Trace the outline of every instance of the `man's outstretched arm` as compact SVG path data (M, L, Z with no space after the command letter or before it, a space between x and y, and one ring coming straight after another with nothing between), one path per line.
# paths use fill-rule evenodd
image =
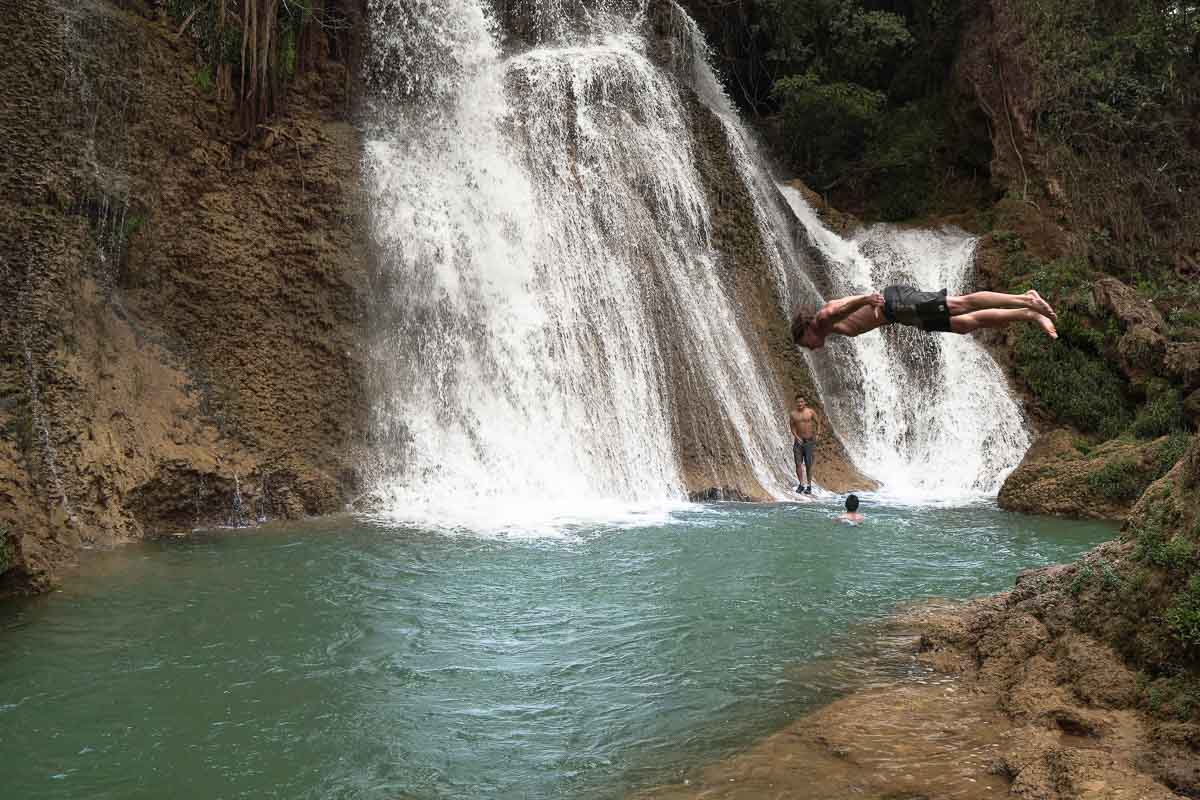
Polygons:
M884 299L880 293L871 293L833 300L825 304L817 314L815 320L817 324L823 328L829 328L849 316L862 307L868 306L883 307Z

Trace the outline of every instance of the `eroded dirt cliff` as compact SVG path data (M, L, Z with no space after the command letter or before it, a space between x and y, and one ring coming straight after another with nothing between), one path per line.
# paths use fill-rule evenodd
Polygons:
M0 529L6 565L1 592L41 590L78 549L194 527L327 512L340 508L357 484L351 453L361 445L365 412L356 326L360 323L367 246L357 182L360 139L347 121L351 83L346 64L321 51L289 87L285 111L250 135L237 134L195 61L194 44L148 4L15 0L0 7L0 27L9 52L0 64L3 158L0 163L0 353Z

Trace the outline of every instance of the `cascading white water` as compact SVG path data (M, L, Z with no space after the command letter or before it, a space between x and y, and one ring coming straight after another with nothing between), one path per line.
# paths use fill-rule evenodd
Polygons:
M786 441L775 380L759 365L738 324L736 307L718 277L719 256L710 242L711 215L695 162L678 85L648 59L634 19L597 14L586 37L558 40L510 57L501 53L494 24L478 0L440 0L415 7L401 0L372 2L377 39L375 73L381 85L364 163L380 258L376 438L393 457L381 470L378 491L394 513L422 522L476 528L531 528L549 520L604 516L633 507L662 507L686 498L673 420L682 393L702 394L718 409L757 482L769 493L781 495L789 479L779 443ZM670 362L687 364L686 385L666 367Z
M858 469L881 482L885 492L896 497L956 502L968 497L994 495L1007 474L1019 463L1030 443L1020 407L1011 396L996 362L974 341L966 337L928 337L909 330L890 330L849 341L834 341L826 351L804 354L827 411ZM690 55L690 85L725 126L734 164L753 197L755 214L767 256L776 269L777 287L785 315L799 304L817 304L821 298L812 278L820 272L834 297L897 283L962 291L969 281L975 244L969 236L946 232L904 231L886 226L871 227L850 242L829 231L795 188L776 186L732 105L709 69L702 32L678 5L671 2L676 24L687 40L683 47ZM789 232L790 216L777 201L781 192L817 252L819 263L812 263L812 253L801 252Z
M826 230L797 193L787 197L812 246L799 250L793 217L704 58L703 37L680 7L664 0L678 43L674 77L647 57L642 14L605 13L599 0L567 22L559 0L538 7L538 46L508 55L483 0L374 0L374 109L364 161L380 262L375 295L375 439L384 457L376 470L376 492L391 512L424 524L518 530L670 506L686 497L678 428L686 397L703 397L703 424L732 432L714 436L709 461L738 461L766 493L782 497L790 483L780 391L746 339L711 241L712 217L698 169L677 79L691 87L724 124L732 161L751 196L764 252L776 273L782 313L819 296L808 270L828 272L823 283L839 294L900 281L955 291L965 285L973 244L966 236L872 228L850 243ZM971 340L891 330L806 355L832 418L858 467L896 493L947 498L993 492L1029 445L1020 412L993 361Z
M1022 411L1008 390L1003 374L992 358L970 336L930 335L891 325L881 331L850 339L832 338L827 348L810 357L829 413L857 466L882 482L888 494L954 501L973 495L994 495L1007 474L1019 463L1030 443ZM824 254L834 296L862 293L900 282L928 290L947 288L952 295L968 290L976 241L962 232L900 229L884 225L868 227L847 241L828 230L797 189L780 187L816 247Z

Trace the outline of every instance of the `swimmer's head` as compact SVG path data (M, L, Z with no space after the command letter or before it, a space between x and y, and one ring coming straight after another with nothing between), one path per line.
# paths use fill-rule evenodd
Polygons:
M859 498L854 494L850 494L845 501L845 507L848 512L852 513L856 512L859 506Z

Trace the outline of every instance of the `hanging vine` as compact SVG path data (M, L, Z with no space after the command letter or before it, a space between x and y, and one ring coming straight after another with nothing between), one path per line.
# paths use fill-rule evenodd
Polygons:
M282 104L287 84L299 71L312 66L321 54L332 49L346 51L345 45L337 45L336 40L353 30L355 21L361 18L364 0L165 0L166 11L179 26L178 35L191 37L197 43L197 55L202 65L196 84L212 89L219 103L226 104L233 111L238 130L243 137L252 137L261 124L272 116Z

